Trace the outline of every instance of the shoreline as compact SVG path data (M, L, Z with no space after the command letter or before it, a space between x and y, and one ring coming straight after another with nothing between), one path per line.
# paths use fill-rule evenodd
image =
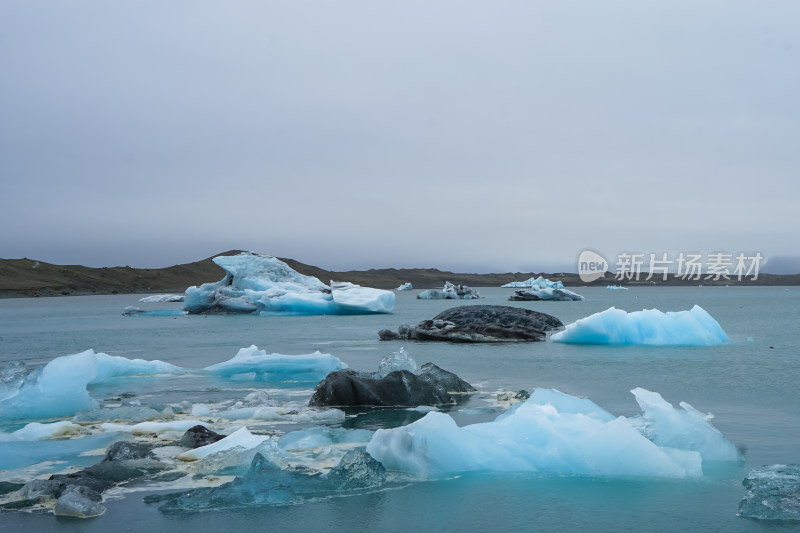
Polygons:
M154 269L123 267L87 267L79 265L56 265L30 259L0 259L0 299L123 294L183 293L189 286L218 281L224 277L224 271L211 261L211 257L196 262ZM612 272L606 272L605 277L587 284L574 273L521 272L480 274L451 272L431 268L379 269L337 272L289 259L279 258L299 273L316 277L325 283L332 281L347 281L364 286L390 290L410 281L415 289L429 289L440 288L447 281L472 287L497 287L513 281L519 281L538 276L561 282L567 287L621 285L626 287L649 286L800 286L800 274L788 275L760 274L758 279L729 280L681 279L673 276L664 281L660 279L646 281L644 272L640 280L619 281ZM225 252L212 256L236 254L239 250Z

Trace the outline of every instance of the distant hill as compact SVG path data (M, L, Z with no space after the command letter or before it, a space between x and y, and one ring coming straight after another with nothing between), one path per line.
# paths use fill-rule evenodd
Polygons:
M76 265L56 265L30 259L0 259L0 297L22 297L101 294L182 292L189 286L221 280L225 272L211 261L211 257L196 262L157 269L146 269L126 267L111 267L95 268ZM391 289L410 281L416 289L440 288L445 281L477 287L498 287L508 282L525 280L532 276L542 275L552 280L561 280L566 286L585 286L575 273L522 273L484 274L456 273L434 269L376 269L340 272L327 270L290 259L281 259L302 274L314 276L326 283L330 281L348 281L365 286L387 289ZM705 281L671 279L667 282L657 281L657 285L722 285L726 284L767 285L800 285L800 275L784 276L763 273L757 281ZM605 285L616 282L610 272L605 278L587 285ZM642 281L625 283L629 285L651 285L642 276ZM212 256L238 254L240 250L232 250Z

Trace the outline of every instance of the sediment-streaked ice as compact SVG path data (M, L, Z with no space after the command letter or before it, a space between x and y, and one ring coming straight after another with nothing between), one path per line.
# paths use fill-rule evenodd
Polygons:
M158 294L144 297L139 299L139 302L148 303L180 302L184 302L184 295L178 294Z
M702 455L681 439L672 439L670 433L687 434L695 428L694 420L664 427L661 437L679 447L661 446L645 437L630 420L623 417L615 417L589 400L573 397L554 390L537 389L526 402L517 404L491 422L458 427L450 416L434 411L410 425L376 432L367 447L367 452L390 469L433 475L477 470L500 471L530 471L587 475L664 477L673 478L696 477L702 475ZM716 458L724 455L710 445L701 452ZM726 449L729 443L724 438L716 444Z
M656 309L643 310L629 313L612 307L605 311L594 314L567 325L564 330L551 336L551 340L555 342L587 344L658 345L717 345L727 341L728 337L717 321L700 306L695 305L691 310L665 313Z

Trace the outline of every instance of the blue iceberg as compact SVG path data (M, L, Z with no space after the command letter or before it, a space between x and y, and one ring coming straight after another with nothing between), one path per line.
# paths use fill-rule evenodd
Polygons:
M314 277L302 275L275 257L244 252L234 256L218 256L212 260L226 272L225 277L218 282L189 287L186 291L184 306L188 314L213 312L258 314L263 316L276 315L363 314L392 312L395 301L394 292L359 286L344 282L331 282L330 287Z
M412 424L392 429L378 429L367 446L367 452L389 469L435 476L466 471L528 471L569 474L615 476L638 476L676 478L697 477L702 475L702 463L708 453L713 460L726 456L710 444L697 451L679 438L673 440L671 433L688 433L698 430L693 421L686 424L679 422L661 427L660 438L670 442L671 446L663 446L649 439L626 417L615 417L589 400L573 397L551 389L536 389L526 402L517 404L491 422L459 427L449 415L433 411ZM715 444L726 449L732 445L721 436Z
M269 354L253 345L248 348L243 348L230 360L206 367L205 371L228 378L238 375L253 373L256 381L302 381L317 382L324 378L330 372L347 368L346 364L333 355L317 352L306 355L284 355L275 353Z
M612 307L605 311L594 314L567 325L564 330L551 336L551 340L555 342L587 344L656 345L679 345L706 346L722 344L728 340L727 335L716 320L700 306L695 305L691 310L665 313L656 309L643 310L629 313Z

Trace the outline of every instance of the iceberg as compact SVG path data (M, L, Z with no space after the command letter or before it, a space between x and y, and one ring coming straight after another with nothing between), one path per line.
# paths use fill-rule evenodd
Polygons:
M212 260L226 272L225 277L218 282L189 287L186 291L184 309L191 314L214 312L259 314L263 316L274 315L359 314L389 313L393 310L395 299L394 292L359 286L344 282L326 285L317 278L300 274L283 262L272 256L244 252L236 256L217 256Z
M608 290L628 290L628 287L621 286L617 285L609 285L605 288Z
M260 445L271 438L267 436L257 435L253 434L244 426L222 439L213 443L190 450L177 455L177 459L184 461L194 461L202 459L212 454L222 452L236 448L243 448L247 450L254 448Z
M714 427L709 422L713 415L700 412L687 403L681 402L679 411L663 399L660 394L641 388L636 388L631 391L644 414L631 420L642 433L659 446L696 451L700 453L704 461L717 461L726 462L744 460L741 452Z
M22 428L11 433L0 433L0 442L7 441L32 441L36 440L58 438L81 433L81 426L68 421L60 421L52 423L43 423L31 422Z
M395 301L395 295L390 291L362 287L348 282L335 282L331 281L331 291L334 303L339 312L344 313L356 314L373 313L391 313L393 309Z
M408 282L402 284L395 289L397 291L402 291L411 290L414 288L413 287L412 283Z
M177 302L183 302L185 297L184 295L176 294L158 294L141 298L138 302L149 303L154 303Z
M81 353L58 357L27 375L20 387L0 402L0 419L37 419L70 416L78 411L94 408L98 404L90 396L85 387L96 378L96 358L92 349Z
M417 299L479 299L480 297L479 293L474 289L465 285L455 285L449 281L444 284L443 290L428 289L421 292L417 297Z
M739 516L764 520L800 520L800 464L777 464L752 469L742 483L747 490L747 494L740 503L738 511Z
M285 355L274 353L269 355L263 350L259 350L254 344L247 348L243 348L230 360L206 367L205 371L224 377L231 377L236 375L254 373L256 381L309 381L318 382L332 371L346 369L347 365L333 355L317 352L306 355Z
M491 422L459 427L449 415L433 411L414 423L397 428L377 430L367 446L367 452L389 469L418 473L431 476L468 471L529 471L570 474L610 476L640 476L675 478L698 477L702 475L702 453L686 446L677 448L661 446L646 437L626 417L615 417L589 400L573 397L552 389L536 389L527 401L515 405ZM689 432L695 427L691 423L666 426L661 437L677 446L681 445L681 439L672 439L670 431Z
M119 356L113 356L103 353L95 353L92 349L87 352L94 354L95 359L96 371L95 377L88 383L93 384L101 383L112 379L121 377L144 376L164 374L175 374L185 372L183 368L158 360L129 359Z
M517 290L514 295L510 296L508 300L515 301L537 301L541 300L548 301L579 301L584 299L583 296L567 289L547 287L545 288L532 287L527 289Z
M260 454L267 460L277 465L281 463L281 452L274 438L268 438L255 446L250 448L239 446L211 453L199 460L196 467L196 473L201 474L232 475L242 475L247 473L256 454Z
M402 346L398 351L386 356L380 361L378 370L376 373L376 377L381 378L385 378L390 372L398 370L406 370L413 373L417 370L417 364L407 353Z
M561 281L556 281L554 282L544 278L541 276L535 277L537 278L532 277L525 281L511 282L501 286L503 288L533 288L546 289L544 288L562 289L563 285Z
M594 314L567 325L564 330L551 336L551 340L555 342L590 344L653 345L667 345L706 346L722 344L729 339L717 321L700 306L695 305L691 310L665 313L656 309L643 310L629 313L612 307L605 311Z

